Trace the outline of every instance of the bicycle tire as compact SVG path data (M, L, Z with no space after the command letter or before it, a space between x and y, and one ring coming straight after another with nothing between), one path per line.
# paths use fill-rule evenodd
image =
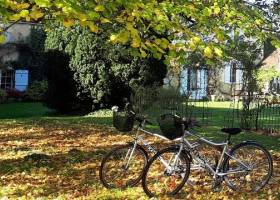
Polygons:
M102 160L101 163L99 170L99 177L101 182L103 186L109 189L118 188L123 189L127 187L132 187L139 183L142 177L143 171L147 163L148 159L148 155L144 148L137 144L134 154L136 153L142 156L137 158L138 161L142 161L139 159L142 158L143 163L140 163L140 169L135 173L139 174L134 178L129 179L124 182L123 184L119 185L115 183L110 182L110 180L107 180L108 172L106 169L106 167L111 157L115 155L117 153L123 150L125 151L129 151L129 149L132 149L134 145L133 143L128 143L128 144L114 148L107 154L105 156ZM120 159L119 161L118 158L113 162L113 168L116 170L122 170L120 166L120 168L118 168L118 164L120 164ZM119 182L122 181L123 183L123 180L118 180ZM124 171L129 169L123 169Z
M244 155L247 159L252 158L258 165L262 164L261 168L264 168L264 164L266 164L268 168L268 172L266 174L264 179L257 188L250 190L250 192L256 192L263 188L268 182L270 179L272 175L273 171L273 163L272 158L269 152L261 145L255 142L250 141L244 142L237 145L232 148L229 154L232 156L237 155L235 154L241 151L241 149L249 148L247 147L255 148L255 153L258 149L259 153L258 155L254 155L250 157L250 155ZM245 190L249 190L248 184L246 187L240 188L237 187L237 183L234 183L232 179L231 181L230 175L225 175L224 179L229 188L236 191L244 189ZM227 156L224 162L223 167L225 174L229 169L230 167L234 166L234 161L231 157ZM246 182L251 182L251 175L244 173L244 178L242 175L238 181L243 182L243 185ZM263 155L266 161L265 161L266 163L263 162L264 160L263 158L257 158L259 157L260 157L260 153L263 153ZM261 170L259 170L255 173L261 173ZM259 161L256 159L262 160L262 162L257 162ZM230 165L231 159L233 164ZM246 176L250 177L246 179ZM241 161L239 157L238 159ZM259 178L259 174L257 177ZM254 169L250 170L253 171Z
M181 182L176 186L176 188L171 191L166 193L167 194L159 193L161 194L156 194L150 190L148 184L149 180L146 180L150 177L148 177L149 171L151 168L159 158L160 157L164 157L163 154L170 153L176 154L179 150L179 148L174 147L170 147L161 150L150 159L144 170L144 172L142 178L142 186L144 190L144 192L148 195L146 196L152 197L162 195L174 195L176 194L182 189L186 182L189 176L190 172L190 159L188 155L183 150L181 153L180 157L180 161L184 160L183 165L185 166L179 166L181 167L179 168L184 167L185 171L182 173L184 173L184 177L183 177Z

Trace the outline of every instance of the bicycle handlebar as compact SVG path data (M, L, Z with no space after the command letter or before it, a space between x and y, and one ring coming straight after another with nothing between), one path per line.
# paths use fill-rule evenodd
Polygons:
M153 125L153 123L148 120L147 120L145 116L138 114L134 114L136 115L135 119L139 122L141 123L145 121L146 124Z
M188 119L188 120L185 118L183 118L182 121L186 128L193 127L201 127L201 126L198 121L192 119Z
M153 125L153 123L146 119L146 117L142 115L138 114L132 109L131 104L127 103L127 106L126 104L125 109L129 109L129 112L134 115L136 120L141 123L144 121L146 121L144 122L150 125ZM113 112L117 112L119 108L118 106L113 106L112 109Z

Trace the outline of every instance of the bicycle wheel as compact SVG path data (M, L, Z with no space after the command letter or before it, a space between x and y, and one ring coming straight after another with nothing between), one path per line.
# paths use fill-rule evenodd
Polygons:
M268 182L272 175L273 167L272 159L270 154L265 148L258 144L254 142L245 142L235 146L230 152L231 157L226 157L224 164L224 173L232 173L225 176L225 181L230 188L234 190L248 192L256 192L263 188Z
M190 161L188 155L182 151L176 163L175 159L178 152L178 148L174 147L170 147L162 150L158 152L155 156L151 158L144 170L142 181L142 185L145 192L149 197L158 196L170 195L174 195L179 192L184 185L188 178L190 171ZM165 163L162 163L164 159Z
M132 155L131 154L135 144L131 143L126 145L118 147L109 152L102 160L99 172L100 179L102 184L107 188L124 188L136 185L141 179L144 167L147 165L148 156L146 152L141 146L137 145Z

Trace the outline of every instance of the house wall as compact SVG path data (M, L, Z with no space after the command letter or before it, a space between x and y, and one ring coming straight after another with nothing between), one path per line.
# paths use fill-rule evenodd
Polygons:
M24 23L18 23L9 28L5 34L6 36L6 42L4 43L16 43L23 42L23 43L27 41L27 39L31 32L31 25Z
M233 61L231 61L224 64L223 68L219 69L217 69L218 72L216 77L212 77L210 78L215 79L216 83L215 87L212 92L217 98L226 100L231 99L235 96L237 96L241 95L243 86L242 81L243 74L242 67L239 63L235 71L231 70L233 69ZM233 75L235 78L235 80L233 80Z
M193 99L201 99L205 97L210 97L210 95L214 95L220 99L229 100L236 96L241 95L242 91L242 79L243 73L242 69L237 69L235 72L235 82L232 82L231 77L232 76L231 63L226 63L223 68L219 68L214 70L209 70L202 68L195 69L187 68L182 69L181 74L169 74L164 82L166 86L171 86L174 88L178 88L182 95L186 95Z
M1 62L4 63L5 63L18 60L19 56L19 52L17 50L15 46L7 46L7 48L4 48L0 49L0 54Z
M6 40L4 44L0 46L0 58L2 63L4 63L4 69L2 69L2 71L7 69L11 70L12 69L7 63L14 61L17 61L20 55L20 53L18 49L16 44L22 44L26 43L31 33L32 24L22 23L17 23L12 26L5 32ZM13 80L12 78L14 88L20 91L24 91L27 89L28 83L29 74L28 70L18 70L14 69L11 73L13 74ZM2 73L0 69L0 86L2 85L3 87L3 83L1 83L2 75Z

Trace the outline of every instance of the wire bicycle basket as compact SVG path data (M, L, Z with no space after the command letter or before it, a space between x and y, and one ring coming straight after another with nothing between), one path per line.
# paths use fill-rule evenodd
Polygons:
M172 140L173 140L180 137L184 134L184 131L182 129L182 122L181 118L175 115L171 114L163 114L165 115L161 115L158 120L158 123L160 127L160 129L163 135L164 136L169 139Z
M135 119L135 115L129 111L123 111L113 110L113 126L118 130L122 132L127 132L132 131L134 124Z

